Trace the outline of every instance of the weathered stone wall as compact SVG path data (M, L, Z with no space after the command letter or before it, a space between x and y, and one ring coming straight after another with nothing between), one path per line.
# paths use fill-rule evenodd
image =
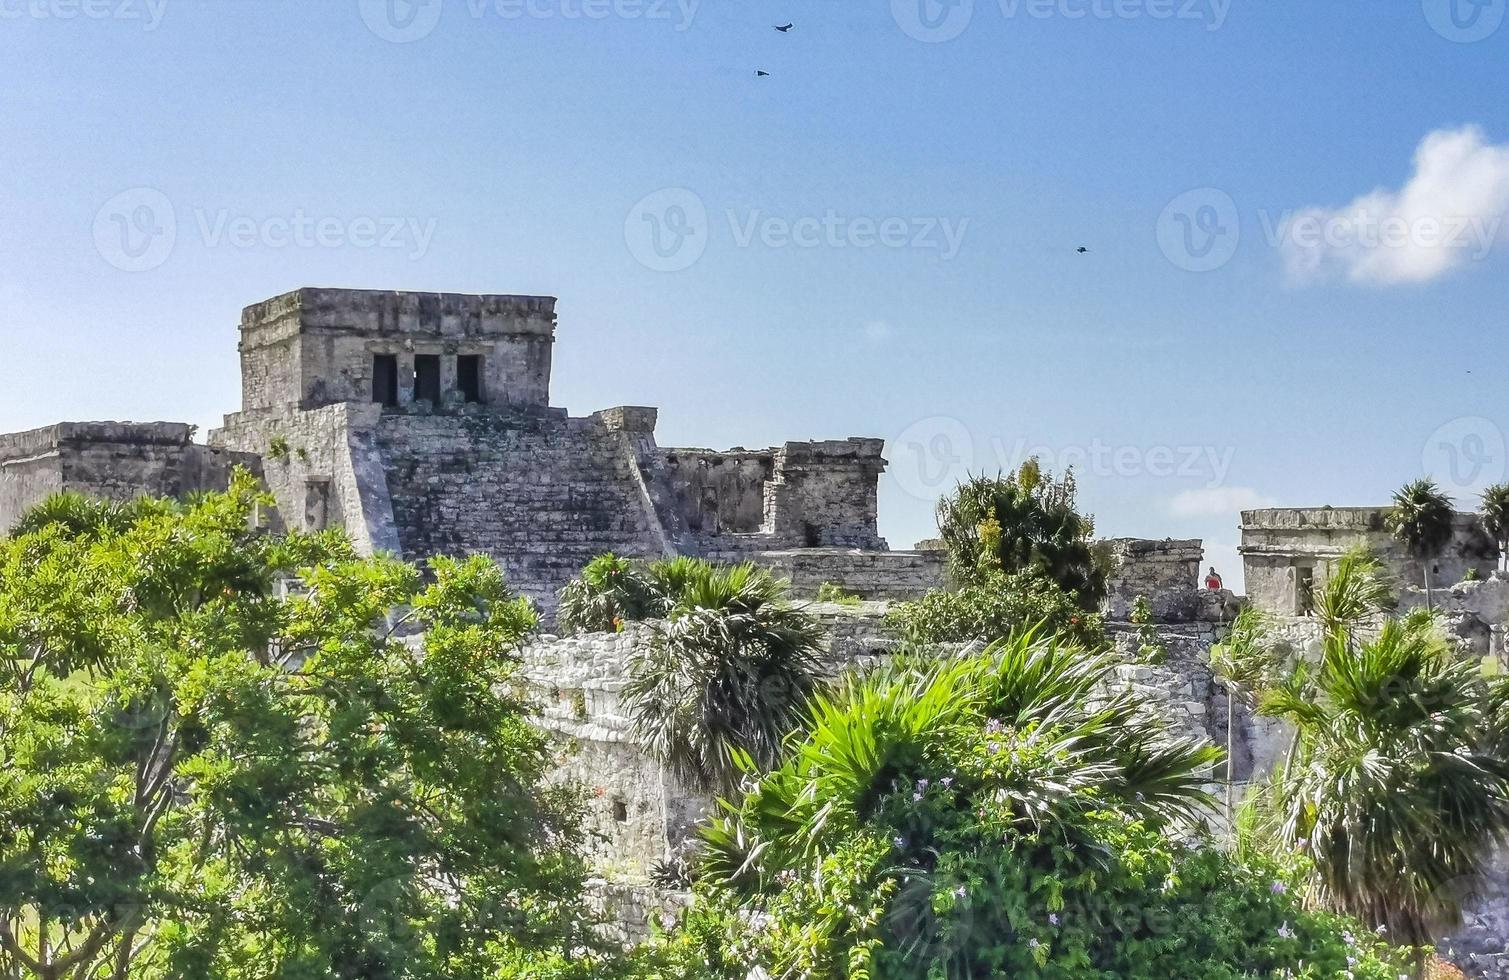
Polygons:
M584 788L587 798L589 831L593 840L593 856L600 872L614 881L644 882L651 868L686 841L711 804L710 798L687 787L653 760L634 738L621 702L626 666L636 646L649 641L650 627L633 623L622 632L568 637L540 636L525 646L523 673L533 698L544 707L541 723L557 743L558 778Z
M1440 615L1446 632L1454 638L1462 649L1479 656L1494 656L1503 661L1509 658L1506 648L1506 632L1509 628L1509 575L1495 570L1489 577L1473 581L1463 581L1444 587L1438 584L1429 596L1421 589L1403 589L1398 597L1400 612L1425 607L1429 601Z
M1247 511L1242 513L1242 553L1248 598L1258 607L1281 616L1303 613L1302 580L1306 570L1313 576L1313 591L1317 593L1324 587L1329 564L1354 547L1364 547L1383 560L1403 586L1424 586L1426 564L1411 557L1386 529L1387 508L1296 508ZM1470 571L1485 577L1497 567L1498 548L1474 514L1457 514L1453 536L1440 557L1428 563L1433 584L1443 587L1463 580Z
M226 489L233 468L239 464L257 473L260 469L258 458L192 442L193 427L183 423L139 423L95 422L87 423L64 423L26 432L0 436L0 532L13 525L23 512L53 492L70 491L104 499L125 500L144 495L180 498L197 491Z
M344 527L361 554L401 552L387 487L386 474L376 436L381 407L368 403L344 403L307 411L286 407L278 411L229 415L223 428L210 433L211 444L262 455L264 480L276 498L282 523L289 528L313 532L328 527Z
M805 598L815 597L823 583L832 583L866 600L904 600L917 598L929 590L944 588L948 583L946 554L929 551L863 551L854 549L815 548L745 553L734 552L716 553L710 557L725 561L747 560L769 569L778 576L790 580L793 594Z
M774 478L775 450L750 451L739 449L723 452L695 449L663 449L659 460L668 494L667 507L683 537L685 550L704 550L706 541L732 534L749 534L761 532L765 517L765 487Z
M882 457L883 439L854 439L813 442L788 442L777 452L774 465L775 478L766 495L765 528L780 541L801 547L837 547L885 550L888 544L878 535L878 480L887 463Z
M1503 851L1491 862L1488 873L1480 878L1456 883L1452 887L1464 905L1463 925L1438 941L1437 947L1447 958L1456 963L1472 976L1488 980L1509 980L1509 851Z
M373 357L379 354L397 357L400 405L414 402L414 356L433 355L440 357L442 402L459 405L456 358L467 355L482 356L484 402L525 410L547 407L555 323L555 298L538 296L474 295L312 288L303 288L245 308L241 324L244 411L292 405L310 408L341 402L373 401Z
M1203 557L1203 543L1199 540L1153 540L1118 538L1099 542L1111 555L1113 568L1108 578L1108 592L1102 612L1111 619L1127 619L1138 596L1146 597L1153 608L1155 619L1171 619L1176 606L1187 604L1191 594L1198 590L1200 567Z
M542 416L415 416L384 413L378 423L377 437L402 552L409 559L438 555L489 554L501 563L511 585L550 613L556 604L556 592L592 558L608 550L629 557L656 557L665 554L657 521L639 482L637 464L620 435L595 419L571 419Z

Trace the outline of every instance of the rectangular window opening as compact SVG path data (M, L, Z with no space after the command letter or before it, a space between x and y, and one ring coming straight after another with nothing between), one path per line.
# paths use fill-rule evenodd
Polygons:
M416 355L414 359L414 396L416 400L427 400L433 405L439 405L441 401L441 364L439 355Z
M373 387L372 400L386 407L396 407L398 403L398 367L396 355L379 355L373 357Z
M457 381L458 389L467 403L483 403L482 373L483 359L481 355L460 355L457 360Z

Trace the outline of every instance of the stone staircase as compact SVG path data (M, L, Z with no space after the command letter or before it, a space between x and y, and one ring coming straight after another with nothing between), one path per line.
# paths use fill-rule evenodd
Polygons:
M500 561L512 588L534 600L548 618L553 615L557 590L577 574L588 560L608 550L629 556L659 556L662 552L656 520L641 491L635 463L620 433L610 431L593 420L517 415L383 415L377 433L402 552L411 561L433 554L457 555L485 553Z

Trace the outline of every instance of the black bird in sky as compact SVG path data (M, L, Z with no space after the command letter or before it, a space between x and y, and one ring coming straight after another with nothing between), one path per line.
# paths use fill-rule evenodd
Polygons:
M762 70L756 70L754 74L758 77L767 77L771 74L769 72Z
M794 23L789 23L783 26L775 26L774 29L779 32L784 33L790 32L794 27Z
M1079 246L1076 251L1080 254L1087 254L1090 250L1084 246Z

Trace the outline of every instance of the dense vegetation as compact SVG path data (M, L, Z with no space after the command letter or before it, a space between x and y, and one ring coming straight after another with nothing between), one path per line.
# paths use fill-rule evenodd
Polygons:
M996 510L956 541L955 565L973 563L961 589L904 606L896 617L919 642L885 668L824 681L816 626L766 572L684 559L644 564L604 555L563 593L563 620L579 631L653 620L623 695L641 738L668 767L726 797L687 869L696 899L679 922L633 953L601 951L584 896L579 794L547 783L553 752L518 696L514 650L536 621L489 561L436 559L423 569L387 558L359 559L340 535L275 535L252 524L260 498L249 479L186 504L51 499L0 543L0 890L0 975L63 980L176 977L525 978L532 980L972 980L994 976L1216 980L1241 977L1392 978L1419 963L1385 941L1419 941L1455 915L1448 878L1469 874L1509 823L1509 683L1491 684L1453 657L1426 614L1371 630L1389 595L1374 563L1354 555L1333 570L1316 610L1328 636L1319 666L1298 664L1252 613L1242 619L1221 660L1263 709L1295 723L1292 761L1229 852L1202 831L1219 752L1169 729L1134 698L1098 686L1112 665L1074 576L1097 574L1068 490L1026 470L973 501L1010 497L1018 518L1040 504L1053 520L1006 527ZM961 657L927 641L984 637L999 642Z
M1388 615L1392 591L1377 560L1355 551L1334 564L1315 612L1325 632L1319 664L1280 655L1260 624L1248 619L1240 639L1223 653L1263 713L1286 720L1296 733L1288 759L1255 807L1256 830L1271 854L1303 849L1313 873L1304 884L1313 901L1352 915L1404 943L1421 944L1459 924L1466 883L1481 879L1490 850L1509 838L1509 765L1504 754L1506 689L1503 682L1485 679L1477 662L1456 656L1429 611L1418 610L1401 619Z
M515 643L535 622L528 605L510 596L492 562L435 559L426 571L389 559L358 559L339 535L272 535L251 527L258 495L243 474L228 494L209 495L185 507L150 501L122 507L55 499L0 543L0 651L6 675L0 710L0 974L46 978L198 977L486 977L500 959L585 948L574 799L540 786L551 759L523 704L507 693ZM296 572L303 588L284 597L278 581ZM419 647L401 637L405 630L423 630Z
M1330 914L1303 909L1291 888L1300 864L1243 863L1185 835L1207 801L1200 787L1218 752L1178 737L1144 716L1130 698L1097 699L1093 689L1107 661L1054 638L1025 635L967 659L903 665L858 679L814 704L811 724L781 769L762 777L707 830L697 903L685 927L660 943L660 975L744 980L755 963L773 977L900 979L1023 976L1066 978L1226 978L1268 976L1391 978L1396 975L1378 938Z

